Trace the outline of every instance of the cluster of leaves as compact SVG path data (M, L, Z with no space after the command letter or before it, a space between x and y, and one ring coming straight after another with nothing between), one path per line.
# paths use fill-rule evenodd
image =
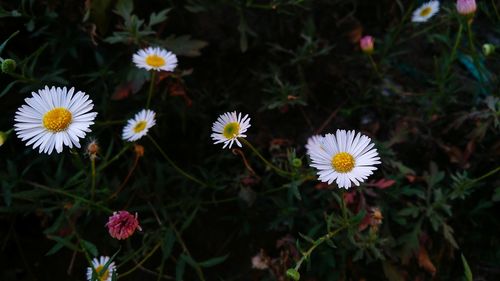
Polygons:
M91 163L84 150L70 150L58 155L41 155L27 147L11 133L1 146L0 173L1 188L0 221L0 262L7 268L0 273L1 280L46 279L82 280L87 265L86 256L113 255L119 279L170 280L284 280L297 278L315 280L454 280L474 277L493 280L500 275L496 266L500 257L499 225L500 191L498 176L500 113L500 50L487 56L480 51L482 43L500 44L500 18L495 1L481 1L468 39L465 25L450 3L442 3L442 11L428 22L416 25L408 19L419 1L390 1L298 0L246 1L204 0L174 1L93 0L84 1L3 1L0 5L0 57L17 61L16 71L1 74L0 100L4 109L0 123L1 132L12 129L14 112L31 92L46 85L73 86L91 95L99 114L90 137L97 138L101 148L96 169L96 194L92 193ZM332 132L338 128L356 129L374 138L383 163L364 185L344 192L316 181L303 145L312 134ZM158 123L149 133L162 149L161 153L147 137L136 145L122 142L120 135L123 124L145 104L150 73L136 68L131 61L132 54L141 47L158 45L178 54L180 64L174 73L162 73L156 82L153 109L158 112ZM220 113L235 110L249 113L253 121L247 137L272 164L290 173L290 177L275 173L247 148L223 151L210 143L211 124ZM139 214L142 230L123 243L108 237L104 225L112 211L125 209ZM376 38L372 64L358 49L360 35L369 33ZM268 270L252 269L251 257L258 257ZM203 181L201 185L178 172L179 167ZM161 155L166 153L176 163L175 167ZM300 262L301 270L292 270Z

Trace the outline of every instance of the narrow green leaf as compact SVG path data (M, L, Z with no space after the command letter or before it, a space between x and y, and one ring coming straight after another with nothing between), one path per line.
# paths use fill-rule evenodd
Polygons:
M227 255L221 256L212 258L202 262L199 262L198 265L202 267L209 268L207 267L212 267L219 264L223 263L229 256L229 254Z
M461 253L461 258L463 263L464 269L464 273L466 281L473 281L473 276L467 261L464 255L462 254Z

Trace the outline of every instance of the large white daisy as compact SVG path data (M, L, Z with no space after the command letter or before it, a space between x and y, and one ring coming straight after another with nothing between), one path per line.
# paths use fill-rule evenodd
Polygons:
M211 136L215 143L213 144L224 143L223 148L231 148L235 141L239 147L242 147L241 143L238 140L239 137L246 137L245 133L250 126L250 119L247 114L242 119L242 114L235 111L233 112L228 112L221 115L218 118L213 124L212 129L213 132Z
M177 65L178 60L175 54L164 49L157 47L147 47L149 48L139 50L138 52L133 55L133 61L138 68L143 68L147 70L152 70L161 71L159 70L168 71L173 71Z
M352 183L357 186L376 170L375 164L380 164L380 158L370 138L354 131L337 130L335 134L326 134L322 142L322 146L312 146L308 152L312 162L311 166L318 169L319 180L330 184L335 180L339 187L348 188L352 186Z
M51 154L55 147L57 154L63 150L63 145L80 148L79 139L85 137L86 133L91 131L89 128L98 113L90 112L93 108L93 102L84 92L78 91L75 95L74 88L69 89L56 87L49 88L47 85L44 89L38 90L38 93L32 92L32 97L25 99L26 104L22 105L17 111L14 119L16 122L14 126L17 136L24 141L28 140L26 144L28 146L33 145L34 149L38 147L40 153L44 153Z
M439 10L440 5L439 1L430 1L423 4L417 9L413 12L412 21L415 22L425 22L430 18L436 14Z
M128 120L127 124L124 128L122 134L122 139L129 141L135 141L141 138L146 135L149 129L156 124L155 117L155 112L147 109L143 109L143 110L136 114L133 118Z
M116 274L116 267L114 262L109 263L110 258L106 256L102 256L98 259L99 258L94 258L92 261L92 266L96 273L97 273L97 277L91 267L87 267L87 280L90 281L98 280L99 281L111 281L112 279L113 274ZM106 266L106 264L108 264L106 270L102 272Z

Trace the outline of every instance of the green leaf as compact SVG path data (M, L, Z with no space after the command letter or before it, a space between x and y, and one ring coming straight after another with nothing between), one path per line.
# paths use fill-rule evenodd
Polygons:
M183 256L182 254L178 261L176 265L175 273L176 277L176 281L182 281L184 275L186 262L184 258L182 258Z
M190 215L185 221L179 231L182 233L191 223L196 216L197 212L199 208L199 206L197 206Z
M0 46L0 54L1 54L6 45L9 41L10 40L20 32L18 31L16 31L10 35Z
M177 37L173 35L167 38L161 42L163 46L177 55L191 57L196 57L201 55L200 50L208 45L208 42L200 40L192 39L190 35L184 35Z
M158 13L154 13L154 12L150 15L149 22L148 26L150 27L154 25L158 24L166 20L167 19L167 15L170 11L172 9L166 9L161 11Z
M78 247L74 244L70 242L73 237L73 235L64 238L56 236L48 236L48 238L57 242L45 255L45 256L49 256L54 254L59 251L62 247L66 247L74 251L78 251Z
M86 240L81 240L82 245L89 254L90 252L90 255L95 257L96 256L98 255L98 251L96 246L92 243Z
M162 242L162 250L163 258L167 258L171 253L176 239L174 232L170 227L166 232L165 237Z
M459 247L455 239L454 240L453 232L454 232L451 226L450 226L445 223L443 223L443 234L446 240L456 249L460 248Z
M133 5L133 0L119 0L116 5L115 8L115 13L116 13L122 17L126 22L130 21L131 15L132 12L134 8Z
M461 257L464 268L464 273L466 281L473 281L473 276L467 261L464 255L462 254L461 253Z
M222 256L218 257L215 257L205 261L201 262L198 263L199 266L207 268L210 267L212 267L221 263L222 263L228 258L229 254L227 255Z

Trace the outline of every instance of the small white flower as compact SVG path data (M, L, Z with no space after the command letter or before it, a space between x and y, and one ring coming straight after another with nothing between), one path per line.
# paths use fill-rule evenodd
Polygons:
M218 118L213 124L212 129L213 132L211 136L215 143L213 144L224 143L223 148L231 148L234 142L240 147L242 146L238 140L239 136L243 138L247 136L244 134L250 126L250 119L247 114L242 118L241 114L235 111L222 114Z
M335 134L326 134L324 138L321 146L313 146L308 152L312 162L311 166L318 169L319 180L331 184L334 180L339 187L348 188L352 186L351 182L358 186L362 182L377 169L374 165L381 163L376 149L373 148L374 144L372 143L370 138L359 133L357 134L353 131L337 130Z
M136 114L133 118L128 120L127 124L124 128L122 134L122 139L129 141L135 141L141 138L146 135L149 129L156 124L155 117L155 112L147 109L143 109L143 110Z
M164 49L157 47L147 47L149 48L139 50L138 52L133 55L133 61L138 68L143 68L147 70L152 70L161 71L159 70L168 71L172 71L176 68L178 60L175 54Z
M309 137L305 146L308 153L315 147L321 147L324 137L325 136L319 135L314 135L310 137Z
M107 263L109 262L110 258L106 256L102 256L98 259L99 258L94 258L92 261L92 266L93 268L97 274L94 279L92 278L94 273L91 267L87 267L87 280L90 281L96 280L101 281L111 281L112 279L113 274L116 274L116 267L114 262L109 263L105 271L103 272L102 272L104 269Z
M98 113L90 112L93 108L92 100L83 92L79 91L74 95L74 88L67 90L66 87L58 88L45 86L45 88L38 90L38 93L32 92L32 97L25 99L26 104L22 105L17 111L14 119L16 122L14 126L17 136L24 141L28 140L27 146L33 145L33 148L39 148L39 153L44 153L51 154L55 147L57 154L63 151L63 145L80 148L79 139L85 137L86 133L91 131L89 128Z
M430 18L436 14L439 10L440 5L439 1L430 1L426 3L425 3L415 10L412 17L412 21L415 22L425 22Z

